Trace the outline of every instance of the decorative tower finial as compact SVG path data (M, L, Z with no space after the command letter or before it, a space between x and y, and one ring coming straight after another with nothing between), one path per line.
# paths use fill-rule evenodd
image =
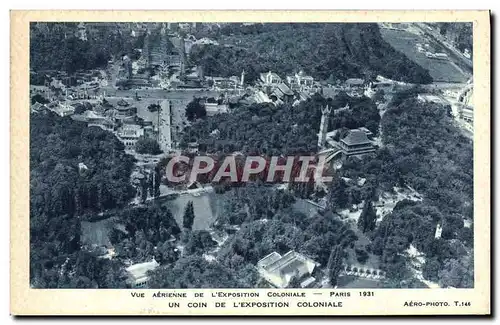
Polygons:
M328 124L328 119L331 112L331 109L328 104L327 106L321 109L322 113L319 132L318 137L318 149L320 150L324 148L325 143Z
M243 86L244 84L245 71L243 70L242 70L240 82L240 86Z

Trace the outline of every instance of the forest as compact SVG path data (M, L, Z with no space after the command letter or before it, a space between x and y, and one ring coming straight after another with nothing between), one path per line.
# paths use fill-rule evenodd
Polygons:
M129 178L133 165L133 157L125 154L123 144L113 135L96 127L87 127L85 123L77 122L68 117L62 118L51 112L44 112L31 115L30 126L30 239L31 267L30 278L33 286L50 287L67 285L63 279L56 279L62 265L74 265L71 260L79 261L78 265L84 261L91 260L96 263L102 263L81 250L81 216L87 214L96 215L105 210L126 206L135 193L129 182ZM93 285L91 279L79 279L77 275L72 281L81 281L87 285ZM86 276L84 271L81 276Z
M412 244L427 257L423 273L425 278L439 283L444 286L469 287L473 284L473 268L471 254L473 246L473 224L469 227L464 227L464 219L473 220L473 159L472 142L462 134L453 123L449 114L449 107L431 103L423 103L417 100L416 90L410 90L395 95L381 121L382 138L385 145L372 157L360 158L350 158L345 161L341 172L341 176L353 178L362 176L368 179L376 187L375 201L382 191L391 192L394 186L402 187L409 186L424 196L423 202L403 201L399 202L391 213L385 217L374 231L369 232L372 242L369 248L370 252L380 256L388 274L393 280L401 280L408 277L408 262L402 254ZM359 203L360 199L352 201L350 194L355 190L349 187L344 190L346 198L352 203ZM433 238L438 223L444 228L440 239Z
M123 55L132 55L135 48L143 48L144 37L133 38L114 27L103 26L94 30L87 30L87 40L82 40L76 36L78 29L78 23L32 23L30 26L30 69L34 71L56 70L65 71L69 74L79 70L85 70L101 68L105 68L112 57L119 57Z
M288 191L278 190L256 182L221 194L222 210L213 226L214 231L231 231L228 229L239 229L229 233L229 238L216 250L210 239L199 237L199 232L192 231L187 238L184 253L175 263L168 263L152 272L151 283L152 288L164 288L169 287L192 288L196 287L227 288L237 287L244 288L261 287L266 285L256 273L255 265L261 258L274 251L283 254L291 250L296 250L307 255L326 268L333 247L341 247L341 255L347 247L351 247L356 238L354 232L331 212L310 218L293 208L295 197ZM206 247L198 251L188 250L193 240L197 240L197 247ZM213 260L207 261L206 254L212 254Z
M472 56L473 44L473 29L472 23L466 23L462 22L458 23L442 22L444 23L435 23L441 35L445 36L448 39L462 52L466 49L470 50Z
M240 152L244 155L282 156L316 154L321 108L328 104L335 110L349 104L349 109L331 113L327 130L365 127L381 138L384 146L370 156L346 158L327 195L325 211L309 218L292 207L296 201L314 195L314 184L290 184L289 191L276 189L257 182L235 188L222 194L222 211L212 226L214 232L230 232L229 238L220 248L207 230L191 230L195 214L187 204L182 225L177 224L171 212L162 205L153 203L132 207L127 206L136 193L129 181L135 158L124 153L124 145L111 133L47 112L30 115L30 284L36 288L125 288L125 263L138 263L155 258L161 265L151 276L150 287L253 287L262 285L253 267L258 260L273 251L284 253L293 249L305 254L325 267L333 260L342 260L347 249L353 249L358 234L335 214L337 210L364 203L357 229L370 240L365 251L357 251L358 260L366 259L368 254L376 255L395 287L406 286L404 280L413 278L405 252L412 245L427 256L422 272L424 277L445 287L473 287L473 159L472 142L453 125L448 107L433 103L423 103L416 98L418 88L394 95L381 119L375 102L366 97L354 98L343 92L330 99L318 94L296 106L286 105L254 104L232 108L232 112L208 117L200 111L195 98L185 111L191 122L182 133L181 148L186 149L189 142L198 141L201 151L220 156ZM351 77L373 77L380 74L393 79L417 83L428 83L432 81L427 71L410 61L383 41L375 24L229 24L215 30L216 36L229 46L195 45L190 56L191 64L203 65L206 75L232 76L247 72L247 83L256 80L259 73L271 69L282 76L300 69L320 80L338 81ZM110 34L106 29L89 32L89 41L83 41L75 36L76 23L31 25L30 61L34 70L63 70L70 73L78 70L104 67L112 56L126 54L141 46L141 39L134 39L119 32ZM116 259L101 258L83 239L82 222L94 222L111 219L113 225L106 234L115 249ZM390 213L377 223L373 205L381 193L393 191L394 187L410 187L424 196L422 201L401 200ZM136 147L139 152L158 153L158 143L141 139ZM361 177L367 181L363 188L348 182L343 178L357 179ZM443 227L441 239L434 236L437 224ZM442 26L442 34L450 33L454 26ZM213 261L208 261L205 255L216 251ZM152 187L152 175L142 186ZM158 184L149 191L159 194ZM464 219L470 220L472 224L464 227Z
M194 45L188 57L192 65L202 65L206 75L229 77L235 75L240 75L242 70L245 70L247 83L251 83L259 78L259 73L271 70L279 74L282 78L301 69L318 80L342 81L348 78L359 77L369 79L381 75L391 79L412 83L425 84L432 82L432 78L427 71L393 48L382 39L377 24L359 24L355 23L343 24L274 24L270 23L246 26L239 24L228 24L210 35L226 42L224 46L212 45Z
M237 216L237 218L231 218L240 228L223 246L218 255L218 261L238 274L244 274L246 269L255 264L263 257L274 251L284 254L291 250L295 250L311 258L324 268L327 266L332 249L337 246L341 247L343 252L352 245L357 238L353 230L339 219L333 212L327 212L309 217L292 206L295 200L289 192L276 190L268 187L262 187L256 184L250 184L246 188L238 189L240 193L232 194L226 201L227 210L221 215L223 219L218 219L217 223L224 223L227 215ZM253 285L259 285L258 281Z
M304 154L314 154L317 150L317 137L322 108L329 104L334 110L349 105L351 109L330 114L329 130L345 127L349 128L366 127L375 134L378 134L378 125L380 118L376 105L367 97L355 98L341 92L333 99L316 94L310 99L296 106L284 105L276 107L270 104L254 104L247 107L236 107L231 114L221 114L196 120L184 130L181 147L186 148L188 143L192 141L198 141L201 150L210 153L231 153L238 151L246 155L255 155L282 156Z

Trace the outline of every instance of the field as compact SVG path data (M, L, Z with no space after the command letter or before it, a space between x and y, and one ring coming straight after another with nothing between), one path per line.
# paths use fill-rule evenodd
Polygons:
M381 34L385 40L397 50L405 54L409 58L424 68L428 70L435 82L465 82L470 78L464 72L450 61L448 60L439 60L426 57L425 53L417 51L416 43L425 44L429 44L437 52L443 52L441 46L423 37L406 31L387 29L381 29Z

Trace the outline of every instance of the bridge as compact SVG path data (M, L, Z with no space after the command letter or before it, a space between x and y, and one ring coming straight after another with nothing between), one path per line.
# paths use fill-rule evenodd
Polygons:
M334 148L329 148L322 150L315 155L320 156L326 156L325 163L329 163L332 159L342 154L342 153L341 149L337 147L332 147Z
M319 151L316 155L317 157L322 156L326 156L325 162L325 166L327 164L335 158L337 157L341 157L342 153L342 151L337 147L332 147L334 148L330 148ZM321 177L316 177L316 186L317 188L321 188L326 192L328 192L328 187L321 181ZM321 172L318 170L316 170L316 172ZM325 207L318 206L318 207L323 208Z

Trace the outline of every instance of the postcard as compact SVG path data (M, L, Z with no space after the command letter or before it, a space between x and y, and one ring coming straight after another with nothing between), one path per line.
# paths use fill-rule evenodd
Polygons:
M333 315L489 315L490 311L490 12L481 11L11 11L11 315Z

